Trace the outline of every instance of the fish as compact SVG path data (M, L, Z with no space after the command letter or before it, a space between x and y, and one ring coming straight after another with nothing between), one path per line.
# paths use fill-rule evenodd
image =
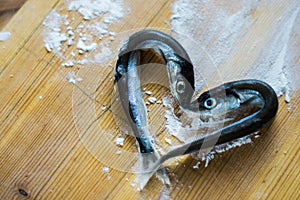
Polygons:
M197 100L197 102L193 102L190 109L198 112L199 115L211 116L210 113L222 114L228 115L228 113L235 113L235 117L240 117L235 121L224 126L208 134L183 145L179 147L175 147L170 151L162 156L147 170L148 172L155 171L167 160L175 157L202 151L207 152L215 146L227 143L254 133L271 124L276 116L278 109L278 101L277 96L273 88L268 84L262 81L254 79L245 79L226 83L215 88L209 90L201 94ZM245 108L252 108L253 111L249 114L245 116L244 115Z
M147 129L147 115L145 105L142 99L142 95L140 87L140 83L137 70L139 63L141 50L154 49L160 54L161 54L166 63L170 84L171 92L180 106L187 108L190 104L194 91L194 71L189 56L181 45L174 39L165 33L155 30L145 30L138 32L129 37L128 41L121 47L115 69L115 84L117 85L122 105L130 122L135 137L139 145L139 149L141 153L150 153L154 152L150 139L148 130Z
M171 91L177 102L182 108L188 108L194 93L195 86L193 66L187 53L181 45L172 37L162 32L155 30L144 30L136 33L129 37L128 41L120 48L118 58L115 69L114 80L118 90L121 103L131 127L135 138L137 142L141 161L143 168L147 168L160 157L155 148L148 129L147 111L146 110L145 104L142 98L141 85L139 78L138 67L140 63L140 56L142 51L152 49L160 55L165 62L168 73ZM143 188L148 178L143 178L144 181L139 185ZM151 174L148 174L150 179Z

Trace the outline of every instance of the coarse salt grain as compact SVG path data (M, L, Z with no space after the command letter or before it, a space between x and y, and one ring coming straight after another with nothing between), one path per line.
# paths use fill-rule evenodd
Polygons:
M147 99L148 101L149 102L152 104L153 104L158 100L154 97L150 97Z
M0 32L0 41L4 41L8 40L11 36L11 33L9 32Z
M171 146L172 144L172 140L168 138L165 138L166 143L170 144Z
M122 150L118 150L116 153L117 155L121 155L122 154Z
M145 94L150 95L153 93L150 91L145 91Z
M102 170L103 173L109 173L110 171L109 167L103 167Z
M115 140L115 143L119 146L123 146L124 144L125 138L119 137L118 136Z

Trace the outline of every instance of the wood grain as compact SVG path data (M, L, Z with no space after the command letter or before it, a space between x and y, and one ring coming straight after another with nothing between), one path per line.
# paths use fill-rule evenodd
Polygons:
M0 12L3 11L11 10L20 8L26 1L27 0L0 0Z
M12 32L12 39L0 44L0 105L1 109L0 122L0 199L159 199L166 190L164 185L154 177L143 191L139 192L133 185L136 175L111 168L108 174L102 172L102 168L108 166L101 162L88 150L78 136L78 127L74 118L74 107L81 102L74 102L74 95L78 89L66 81L65 77L67 73L73 69L62 68L60 59L46 51L43 46L43 29L42 22L50 11L54 8L58 10L65 6L63 0L50 1L46 0L35 1L29 0L6 26L4 30ZM167 189L172 199L300 199L300 170L300 126L299 91L295 91L289 106L280 97L279 113L271 127L264 130L262 136L253 143L228 151L211 161L206 169L202 163L198 170L192 168L198 162L188 156L177 165L169 168L172 183L172 187ZM124 29L147 27L169 28L165 21L169 19L171 15L170 11L171 1L156 0L147 2L147 7L143 1L125 1L131 9L131 14L112 26L113 31L120 32ZM272 30L272 20L283 12L288 3L283 3L276 5L259 8L256 14L257 23L232 54L221 70L245 70L251 59L242 60L242 49L245 43L261 34L261 30L267 23ZM119 135L119 129L114 121L111 108L105 111L101 109L102 104L108 106L112 103L108 94L113 88L110 78L113 73L113 68L108 66L102 72L98 90L95 95L96 99L101 103L96 111L99 120L90 128L96 132L99 125L108 130L116 130L113 137ZM161 107L156 105L151 108L150 117L153 122L159 123L163 118L159 118ZM126 138L126 144L123 151L135 151L133 138ZM82 123L90 123L88 116L83 112L79 112ZM148 87L157 95L162 89L154 85ZM256 57L259 52L253 51L250 56ZM98 81L99 77L90 77L91 81ZM268 32L265 32L262 41L268 37ZM112 162L118 157L108 157ZM79 99L85 95L79 92ZM157 129L164 131L164 125ZM295 62L300 64L300 58ZM238 66L233 69L228 66ZM92 137L97 139L97 134ZM272 9L268 13L267 8ZM288 106L292 107L289 112Z

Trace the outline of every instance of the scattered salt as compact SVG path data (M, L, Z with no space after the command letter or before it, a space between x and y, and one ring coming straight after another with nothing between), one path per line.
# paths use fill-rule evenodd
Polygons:
M39 99L42 100L43 98L43 96L39 96Z
M174 136L182 142L186 141L179 135L178 134L178 130L180 130L182 125L182 124L179 120L174 113L174 108L172 104L172 99L168 97L164 97L162 100L164 107L167 109L166 112L165 116L166 120L166 128L169 134L173 135Z
M116 35L115 32L109 32L110 37L111 36L115 36Z
M167 186L164 186L162 191L159 197L159 200L171 200L172 198L171 197L171 193L170 195L171 191Z
M149 102L152 104L153 104L158 100L154 97L150 97L147 99L148 101Z
M236 6L228 6L217 3L214 1L203 1L199 4L194 0L176 0L172 6L172 15L170 21L172 31L184 35L188 35L193 41L198 41L216 64L216 66L226 66L232 61L231 58L237 51L238 42L245 40L250 41L249 34L246 34L254 23L262 23L254 20L258 20L252 17L252 13L260 6L259 1L239 1ZM259 49L259 56L252 58L255 60L249 60L245 59L247 63L252 63L249 71L237 70L236 74L229 70L224 70L222 76L224 80L229 79L253 78L265 81L273 87L278 96L285 95L286 103L290 102L290 91L296 90L299 84L295 83L298 79L299 71L295 66L294 61L298 57L297 47L293 49L292 46L299 46L295 37L299 31L297 24L297 16L299 16L300 6L296 3L287 8L277 20L275 19L270 32L262 37L266 37L266 43L263 48ZM256 43L261 43L260 39L251 43L247 42L247 50L244 54L256 52L259 45ZM190 55L193 61L193 51L194 47L190 45L184 46ZM197 67L202 65L195 65L195 71L200 71ZM196 76L196 83L199 82Z
M69 60L61 64L63 67L73 67L74 66L74 62L71 60Z
M69 83L74 84L76 84L76 82L81 82L83 79L79 77L76 77L76 76L75 72L70 72L66 75L68 76L66 77Z
M11 36L11 33L9 32L0 32L0 41L4 41L8 40Z
M111 14L107 16L104 16L104 20L106 23L110 23L115 21L118 19L123 17L124 9L123 2L119 0L111 1L113 0L87 0L83 1L72 1L68 3L68 10L71 11L77 11L82 15L83 19L88 20L90 20L100 16L102 16L107 13Z
M235 140L228 143L223 144L215 146L214 149L208 152L200 152L192 154L192 156L196 159L203 161L205 161L205 167L207 167L210 161L215 158L216 153L222 153L231 149L234 148L242 146L242 145L251 143L252 141L251 137L253 136L255 137L259 133L255 132L248 136L243 137Z
M83 78L79 77L75 79L77 80L75 81L79 82L83 81Z
M82 53L83 55L85 51L81 49L80 50L79 48L78 53L82 55Z
M109 173L110 171L109 167L103 167L102 170L103 173Z
M116 33L109 31L110 26L124 16L127 10L123 0L87 0L83 1L73 0L64 1L68 11L78 12L88 22L78 25L77 28L73 28L67 15L59 13L65 13L65 8L58 11L54 10L46 17L43 23L44 27L44 47L48 52L52 52L66 63L65 66L70 66L68 63L68 56L64 55L67 50L68 46L72 46L75 42L79 55L82 55L88 52L95 52L92 54L86 54L84 60L84 64L101 64L112 58L113 53L108 44L114 40L115 34ZM73 51L71 54L74 65L76 63L82 62L82 56L76 59L76 55ZM109 41L105 45L103 44L99 45L99 39L103 39L104 37L108 37ZM72 16L72 21L75 21L76 14Z
M168 138L165 138L166 143L169 143L167 144L172 145L172 140Z
M68 38L67 42L68 46L72 46L74 43L74 39L72 38Z
M134 187L136 186L136 183L131 183L131 186Z
M150 95L153 93L150 91L145 91L145 94Z
M119 146L123 146L124 144L124 142L125 138L119 137L118 136L115 140L115 143Z
M121 155L122 154L122 150L118 150L116 153L117 155Z
M90 51L88 52L94 51L97 47L97 43L94 42L90 44L85 44L85 43L81 38L78 40L77 47L76 45L77 49L84 51L82 52Z
M47 51L50 52L55 51L53 52L61 57L61 55L60 51L62 48L62 43L68 40L66 34L62 33L61 34L62 17L59 13L54 10L50 12L50 13L45 19L43 23L44 27L44 45Z
M202 163L198 162L193 166L193 169L199 169L199 165Z

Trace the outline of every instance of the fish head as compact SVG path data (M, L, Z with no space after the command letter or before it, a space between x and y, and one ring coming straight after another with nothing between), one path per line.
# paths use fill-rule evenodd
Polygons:
M173 55L173 56L168 58L167 66L169 73L170 86L171 91L177 102L182 108L186 108L191 104L191 100L194 94L195 89L194 84L194 74L193 65L187 60L177 55Z
M199 114L208 118L217 118L228 119L236 121L251 115L263 107L265 103L265 101L261 94L253 88L250 89L248 88L235 87L236 84L227 83L225 84L209 90L201 94L195 101L190 104L190 109Z

